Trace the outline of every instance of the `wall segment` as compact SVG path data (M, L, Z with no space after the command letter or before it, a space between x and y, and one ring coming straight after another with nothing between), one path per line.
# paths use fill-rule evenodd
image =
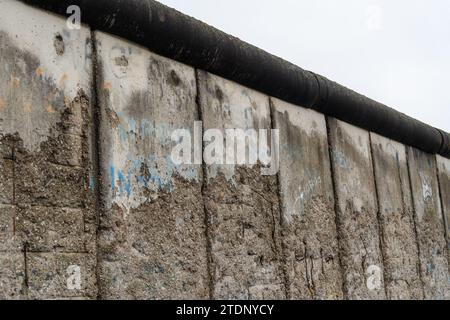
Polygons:
M411 192L405 146L393 141L375 134L371 134L371 143L379 209L379 218L381 246L385 270L386 292L389 299L419 299L423 298L422 282L419 265L419 256L414 219L413 201Z
M439 190L435 157L410 147L408 149L408 160L415 214L415 220L419 253L420 269L424 287L424 295L426 299L449 299L449 276L445 234L444 219L439 194Z
M328 119L332 163L333 167L333 177L335 182L337 224L342 265L345 296L351 299L385 299L385 295L383 259L380 245L380 237L378 219L377 215L378 211L377 195L373 170L369 132L355 127L335 119Z
M262 176L258 164L252 167L229 165L213 165L205 167L205 182L203 194L207 216L207 223L210 246L212 297L218 299L285 299L285 287L282 269L282 257L281 253L278 188L276 176ZM218 129L225 133L225 129L241 128L246 129L271 129L269 97L231 82L204 72L198 72L199 99L204 129Z
M317 112L292 105L276 99L272 99L272 110L275 128L280 130L280 169L279 173L280 193L280 200L282 204L282 230L284 251L290 297L294 299L343 299L341 268L339 258L338 240L336 226L335 203L330 161L329 157L327 131L325 117Z
M1 123L0 130L2 190L1 203L2 239L7 239L0 248L3 289L1 295L5 298L34 298L45 299L68 298L96 298L97 286L95 277L96 251L95 235L96 231L95 192L92 182L93 173L92 112L92 79L93 75L92 50L89 28L84 27L76 33L67 32L65 20L14 1L0 1L1 14L0 23L0 113ZM67 282L78 274L80 280L68 289Z
M445 227L446 233L445 231L447 242L447 250L450 255L450 162L448 159L438 156L437 157L437 162L439 178L441 199L444 221Z
M102 298L162 299L167 298L200 299L209 297L206 262L206 243L204 227L204 207L201 195L202 170L200 165L178 166L172 161L171 151L175 144L171 141L171 130L189 128L193 130L194 121L198 119L195 76L194 69L153 54L144 49L102 33L96 33L96 42L99 70L98 84L100 115L100 162L103 210L100 220L99 242L101 290Z

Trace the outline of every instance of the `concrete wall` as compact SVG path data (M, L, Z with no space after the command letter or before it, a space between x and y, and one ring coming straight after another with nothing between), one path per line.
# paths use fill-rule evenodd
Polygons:
M450 215L450 160L430 155L310 110L281 101L218 77L157 55L127 41L83 27L79 30L68 30L64 19L26 6L14 0L0 0L0 245L0 299L7 299L291 299L449 299ZM173 129L186 129L200 136L203 130L193 125L195 121L203 121L203 129L278 129L280 137L280 169L277 175L261 176L260 166L191 164L178 166L171 159ZM202 151L192 146L192 152L201 156Z
M0 145L1 155L0 172L1 178L0 249L0 296L7 299L24 298L54 299L59 298L93 298L97 297L96 266L96 229L95 190L90 182L93 178L92 92L93 84L92 42L89 28L84 28L75 33L67 33L65 20L27 8L12 1L0 1L1 14L0 23ZM81 274L81 286L68 285L75 271Z

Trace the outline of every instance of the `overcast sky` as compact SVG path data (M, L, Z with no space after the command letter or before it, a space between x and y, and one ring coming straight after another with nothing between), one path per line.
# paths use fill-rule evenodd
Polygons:
M254 45L296 64L301 67L323 75L348 87L409 115L450 132L450 1L444 0L242 0L160 0L160 2L203 21Z

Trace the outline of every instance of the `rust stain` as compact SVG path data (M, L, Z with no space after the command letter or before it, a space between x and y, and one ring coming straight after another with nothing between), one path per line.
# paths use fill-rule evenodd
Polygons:
M38 76L42 76L44 73L44 69L42 67L38 67L36 70L36 75Z
M103 89L110 90L112 89L112 84L109 82L105 82L103 85Z
M60 79L59 82L59 83L61 86L65 84L65 83L68 79L68 75L67 74L63 74Z
M49 113L55 113L55 110L52 105L48 105L46 108L46 111Z
M25 103L23 109L25 113L31 113L32 111L32 107L31 103Z
M17 87L20 85L20 79L12 75L10 77L10 81L12 86Z
M0 111L4 109L6 106L6 104L4 100L0 99Z

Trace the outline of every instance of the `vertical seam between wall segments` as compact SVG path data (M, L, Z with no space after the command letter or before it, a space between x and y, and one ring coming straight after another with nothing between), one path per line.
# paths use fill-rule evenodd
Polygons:
M92 156L93 164L93 172L95 199L94 208L96 216L95 255L96 253L96 271L95 269L97 286L97 300L102 298L101 292L100 261L99 238L101 203L101 194L100 183L101 183L100 170L100 115L98 77L98 56L95 30L91 29L92 61L92 85L93 85L91 106L92 110L92 126L91 130L92 138L91 138L93 157Z
M344 271L341 254L341 237L340 232L339 211L340 213L339 204L339 199L337 191L337 184L335 176L335 169L334 164L333 149L331 143L331 133L329 123L329 116L324 115L325 119L327 135L327 143L329 155L330 171L332 183L332 188L334 199L334 209L336 234L338 243L338 257L340 269L341 279L341 286L342 292L344 299L349 300L348 293L345 286L345 276Z
M12 199L12 203L15 207L17 205L16 200L16 162L15 147L16 149L15 143L17 142L13 141L12 144L11 150L12 164ZM15 229L15 220L14 222L14 231Z
M24 243L23 248L24 267L24 272L23 289L25 297L28 299L29 278L28 275L28 260L27 256L28 244L26 243Z
M405 146L406 152L406 160L409 182L409 186L411 195L413 212L413 222L416 241L418 260L418 267L419 275L422 286L422 290L423 298L426 299L425 290L425 285L422 273L421 256L421 254L418 234L417 229L417 225L416 220L417 214L415 200L415 195L413 191L413 184L410 167L410 153L411 147Z
M213 281L212 258L212 248L209 230L209 222L210 220L209 213L206 206L205 191L208 181L206 165L203 162L203 156L204 146L202 142L202 159L201 164L203 178L202 181L201 192L203 204L204 216L204 233L206 244L207 277L209 292L209 298L210 300L214 299L214 285ZM196 89L196 93L195 102L197 107L197 111L199 120L203 122L204 119L201 104L200 82L199 77L199 70L194 69ZM202 124L202 137L204 132L204 128Z
M277 185L277 194L279 206L279 224L281 240L280 242L281 248L281 260L283 276L284 277L285 295L288 300L292 299L292 295L290 285L287 268L287 255L285 251L284 239L283 234L283 199L281 195L281 188L280 171L279 169L276 175ZM271 129L275 129L275 119L274 114L275 110L274 109L275 107L273 103L272 97L269 96L269 111L271 122ZM281 161L279 153L277 156L279 161ZM271 157L273 157L273 150L271 150ZM273 244L276 246L276 243Z
M15 145L15 141L12 141L11 151L12 171L12 196L11 203L14 208L15 208L13 218L13 234L15 237L16 233L16 221L18 217L17 213L18 207L17 209L16 196L16 166Z
M383 271L382 273L383 277L384 289L386 297L389 299L387 287L386 276L386 269L384 249L384 245L385 241L384 236L384 227L382 226L381 211L381 206L380 202L379 189L377 181L376 171L375 158L372 142L372 134L369 130L368 134L369 138L370 159L370 163L372 170L374 184L377 209L378 234L379 236L379 248L382 262Z

